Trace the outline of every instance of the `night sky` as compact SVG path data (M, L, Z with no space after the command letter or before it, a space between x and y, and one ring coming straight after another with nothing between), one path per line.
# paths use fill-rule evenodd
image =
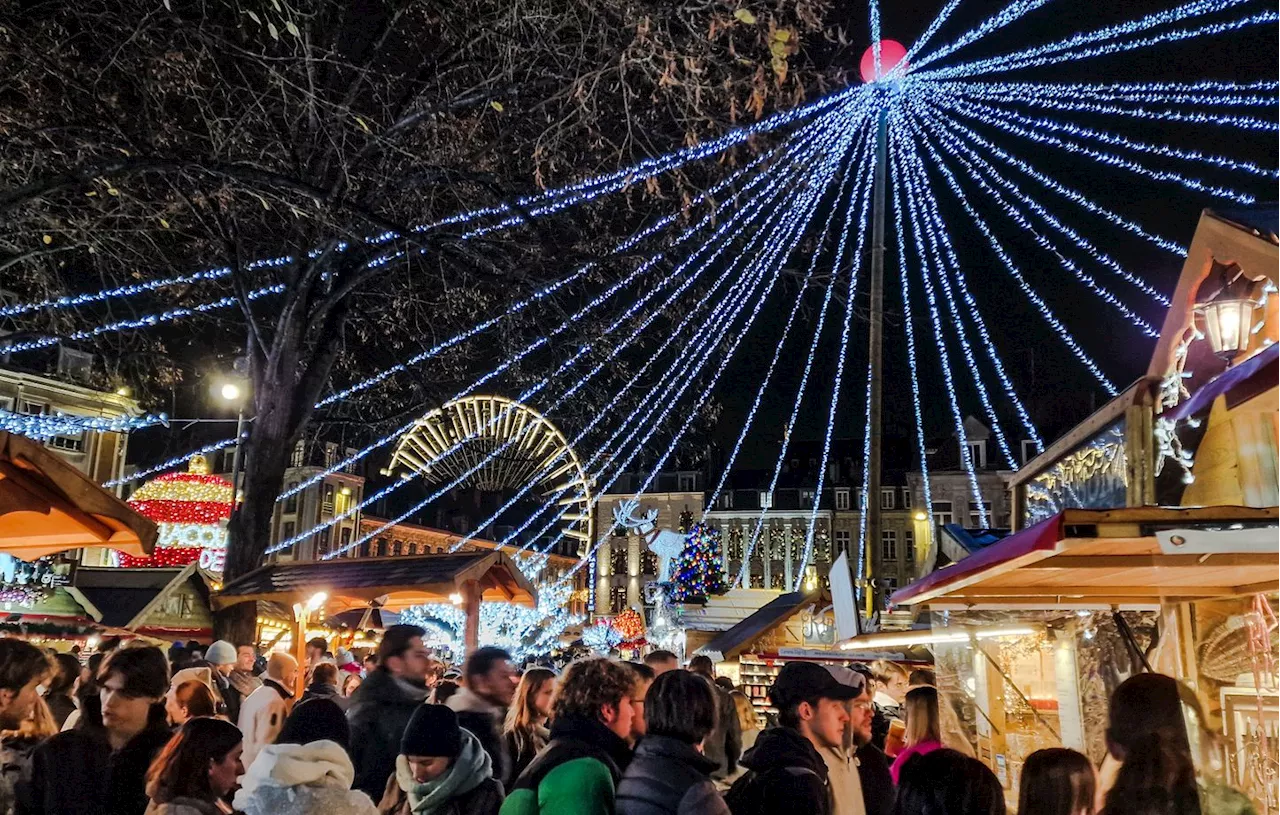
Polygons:
M941 194L942 214L988 328L1015 386L1048 443L1109 398L1102 388L1034 310L953 195ZM1120 390L1144 373L1155 343L1077 280L972 185L965 190L1033 286ZM1002 76L1011 81L1076 82L1195 81L1205 79L1252 81L1274 77L1277 54L1275 31L1259 26L1226 36L1190 41ZM1172 241L1188 244L1203 208L1235 206L1174 185L1147 180L990 128L975 127L983 135L1055 179ZM1174 3L1127 0L1123 3L1052 3L944 59L944 64L1001 54L1171 8ZM1210 152L1275 167L1275 133L1249 133L1226 127L1181 125L1024 108L1023 115L1063 119L1137 140ZM1011 170L1024 191L1134 273L1171 295L1183 260L1109 225ZM885 433L898 438L914 434L895 240L891 209L886 260ZM748 466L770 466L799 381L810 332L794 334L786 357L798 362L783 368L766 398L742 462ZM772 356L787 305L766 316L772 325L751 338L725 380L744 384L721 390L726 407L717 436L720 445L731 447L755 392L752 371ZM927 435L934 440L954 432L936 346L927 318L921 284L913 271L912 288ZM861 437L867 330L865 319L857 324L849 359L837 437ZM1254 194L1261 203L1275 201L1275 183L1238 173L1215 172L1201 165L1124 152L1147 166L1172 170ZM913 0L883 4L882 35L910 45L944 3ZM1159 330L1166 309L1077 251L1068 255ZM1003 3L964 2L930 42L932 48L948 43L1001 8ZM957 343L949 348L962 412L986 420ZM806 399L795 437L821 437L830 401L825 395ZM835 379L837 336L831 332L809 382L824 385ZM1014 447L1020 434L993 373L986 367L983 376ZM1253 2L1211 21L1234 19L1265 8ZM850 24L853 42L868 43L866 23ZM861 287L858 316L866 318L866 291ZM1274 117L1275 110L1251 109L1252 116ZM962 178L965 171L953 159L948 165ZM815 315L820 296L812 292L812 311ZM1061 248L1067 241L1046 230ZM983 367L986 353L974 346ZM861 16L863 4L849 4Z

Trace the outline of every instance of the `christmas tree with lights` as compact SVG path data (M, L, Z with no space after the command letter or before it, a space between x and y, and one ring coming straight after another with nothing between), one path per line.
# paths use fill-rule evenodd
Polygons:
M700 522L693 525L689 530L686 546L671 566L672 584L669 596L672 602L693 603L705 602L709 596L724 594L729 588L724 575L720 558L720 533L718 529Z

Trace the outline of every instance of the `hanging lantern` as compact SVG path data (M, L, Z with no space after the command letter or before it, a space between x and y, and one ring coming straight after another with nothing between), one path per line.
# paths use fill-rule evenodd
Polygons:
M182 566L198 561L203 569L220 574L224 565L227 534L226 527L234 505L235 495L231 483L222 477L210 474L210 468L204 456L197 455L191 459L187 472L166 474L144 484L128 500L129 505L140 514L156 522L158 527L157 543L151 556L140 558L119 553L119 565L127 567L167 567Z
M1237 355L1248 347L1254 324L1254 312L1260 301L1253 295L1254 281L1246 277L1238 264L1223 265L1214 260L1213 268L1201 289L1213 292L1196 304L1194 309L1204 320L1204 332L1214 353L1230 365Z

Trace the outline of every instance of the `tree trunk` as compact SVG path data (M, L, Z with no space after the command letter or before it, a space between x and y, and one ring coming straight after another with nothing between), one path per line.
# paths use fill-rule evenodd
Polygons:
M224 573L224 585L262 565L271 536L271 527L276 503L297 435L297 429L290 426L290 402L293 394L290 388L268 386L254 396L258 412L252 425L242 459L244 463L242 499L230 518L228 548ZM215 631L219 637L239 644L253 641L256 623L256 603L243 603L223 609L215 615Z

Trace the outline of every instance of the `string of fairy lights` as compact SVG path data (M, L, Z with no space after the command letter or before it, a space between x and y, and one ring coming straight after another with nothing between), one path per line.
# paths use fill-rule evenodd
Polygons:
M642 459L633 499L643 499L689 432L749 334L768 332L776 345L768 364L754 366L753 381L732 383L755 393L703 512L712 511L754 429L760 414L781 368L794 358L799 377L768 491L776 489L804 403L825 408L817 495L824 489L839 417L860 396L864 420L870 399L846 381L859 352L851 341L870 231L876 130L883 117L887 131L890 228L897 255L886 269L899 286L916 450L926 508L933 506L926 406L937 405L962 440L966 404L977 404L1008 467L1017 469L1013 440L1026 437L1039 452L1045 444L990 328L994 315L985 290L998 286L1018 293L1047 331L1106 393L1119 392L1102 362L1088 352L1061 312L1061 296L1026 271L1047 268L1108 311L1137 342L1158 336L1149 311L1170 305L1167 283L1133 271L1115 255L1117 239L1181 256L1187 248L1125 214L1119 196L1100 197L1063 178L1059 156L1101 175L1212 205L1249 205L1280 177L1277 167L1231 156L1223 132L1274 135L1280 82L1262 81L1035 81L1049 69L1277 24L1280 15L1254 0L1192 0L1158 11L1016 48L1011 30L1047 5L1049 0L1014 0L942 43L960 0L948 0L908 49L881 40L880 4L870 0L870 74L865 81L708 141L503 204L460 212L433 222L246 264L252 301L287 291L280 274L327 251L366 251L372 268L431 248L424 235L456 226L467 241L585 205L770 133L778 142L716 183L694 202L708 210L687 224L685 206L656 218L608 251L478 319L469 328L332 391L315 404L320 412L377 389L526 312L537 314L559 294L583 291L582 305L473 377L452 399L507 386L514 372L551 351L561 352L514 398L551 416L592 382L610 382L617 361L635 355L638 368L612 385L589 419L565 435L587 463L591 510ZM128 297L160 306L79 328L62 337L39 335L4 346L9 354L184 321L240 306L225 290L233 270L223 267L0 307L0 317L20 323L43 311L75 308L77 315ZM497 641L529 643L528 631L547 619L567 620L565 588L608 541L611 528L583 547L575 566L544 581L545 556L566 534L553 534L559 505L586 495L582 483L529 500L529 493L564 461L557 456L452 548L457 550L512 511L528 512L497 544L512 547L549 591L537 609L493 611L487 624ZM42 440L96 430L124 432L167 422L163 414L104 418L0 412L0 428ZM520 445L518 433L395 518L324 555L333 558L354 550L466 483L482 466ZM413 422L392 429L279 493L281 502L369 459L413 429ZM269 547L284 552L385 500L410 482L403 478ZM784 321L759 321L790 263L805 269ZM762 506L751 525L733 584L745 584L769 514ZM979 521L988 524L978 465L962 443L957 450ZM811 508L792 589L799 589L814 552L820 497ZM862 489L855 579L865 585L867 500ZM458 435L439 458L450 459L507 416L504 411L480 430ZM594 340L566 349L563 338L590 319L606 325ZM994 260L987 269L961 262L961 240L981 246ZM1189 144L1165 144L1151 138L1151 124L1176 125ZM163 303L167 291L182 287L208 292L189 305ZM420 617L456 631L458 622L447 607L421 610ZM172 470L192 453L139 469L130 480ZM832 353L835 377L815 385L814 362ZM998 41L1004 53L957 59L977 43ZM610 260L638 252L645 260L620 273ZM222 451L242 440L230 437L202 446L196 453ZM659 320L679 304L688 310L683 322ZM643 387L644 397L632 412L619 409ZM808 327L813 332L802 354L791 354ZM845 305L836 332L832 299ZM533 647L548 647L549 634L532 638ZM865 421L863 478L870 439Z

